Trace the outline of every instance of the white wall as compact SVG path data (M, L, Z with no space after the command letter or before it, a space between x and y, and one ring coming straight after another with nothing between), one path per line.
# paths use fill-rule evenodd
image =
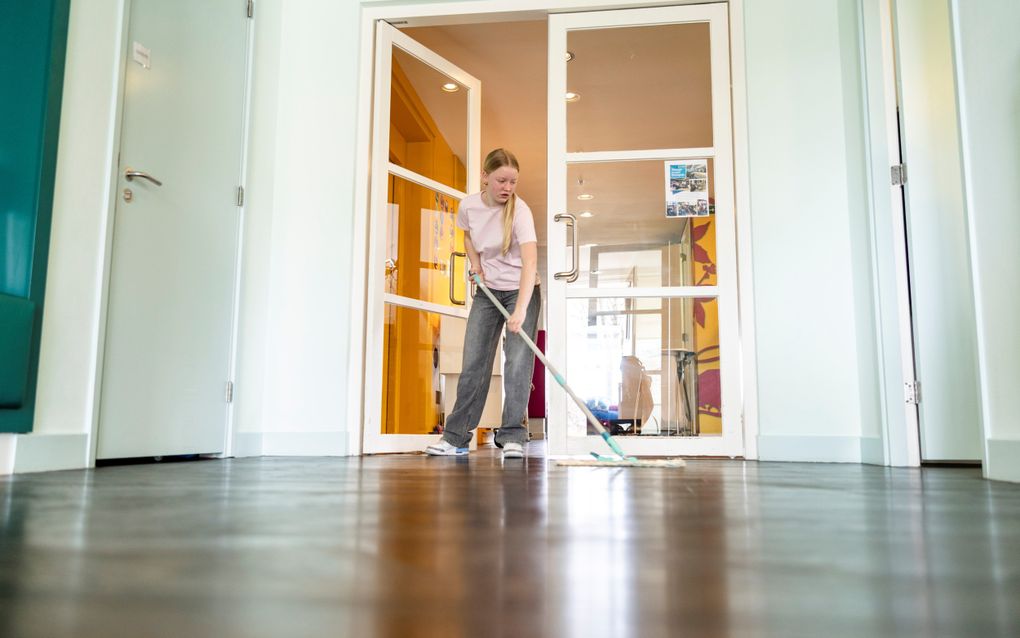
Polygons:
M762 460L860 461L862 436L875 437L881 414L877 370L866 185L858 20L855 4L833 0L748 0L745 5L748 114L759 408L759 453Z
M875 312L879 277L888 275L876 269L875 225L878 220L869 195L871 184L868 161L865 63L863 55L863 15L857 2L837 1L843 104L847 199L846 227L850 241L850 264L853 286L853 317L855 337L851 343L856 347L856 372L859 392L860 460L870 463L885 463L882 442L884 395L880 345L880 316Z
M349 425L345 421L347 351L350 311L348 299L353 198L355 116L358 61L358 6L351 2L260 0L257 8L252 130L245 235L236 416L237 446L240 453L291 454L347 454ZM250 436L253 432L261 435L261 444Z
M301 3L279 0L286 10L282 31L276 156L277 162L274 214L274 247L271 286L275 294L270 307L267 372L277 400L269 407L265 420L276 431L345 432L347 345L351 311L348 293L353 200L354 151L358 47L357 11L353 4L326 0L307 0ZM346 437L338 437L336 451L346 451Z
M989 478L1020 481L1020 415L1015 398L1020 384L1020 332L1016 327L1020 309L1020 296L1016 295L1020 278L1020 252L1016 251L1020 230L1020 42L1014 33L1020 22L1020 4L1013 0L986 0L982 2L952 1L956 48L955 63L963 149L968 225L977 321L979 378L981 382L982 421L986 442L984 472Z

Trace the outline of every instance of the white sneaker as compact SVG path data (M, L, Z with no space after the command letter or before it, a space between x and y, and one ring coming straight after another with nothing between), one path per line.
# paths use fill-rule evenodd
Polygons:
M444 439L441 439L438 443L432 444L425 449L425 453L428 455L439 456L454 456L467 455L469 451L469 448L465 447L460 448L452 445Z
M513 442L503 443L503 448L502 455L503 459L519 459L525 457L524 447L521 443Z

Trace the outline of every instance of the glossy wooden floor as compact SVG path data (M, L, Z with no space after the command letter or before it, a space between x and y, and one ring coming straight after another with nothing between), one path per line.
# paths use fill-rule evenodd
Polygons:
M964 636L976 638L1020 636L1020 486L983 481L973 469L893 470L867 466L692 461L686 469L557 468L537 457L503 466L490 450L465 459L394 456L345 459L248 459L102 468L98 470L0 477L0 637L29 636L351 636L581 636L772 636L783 637Z

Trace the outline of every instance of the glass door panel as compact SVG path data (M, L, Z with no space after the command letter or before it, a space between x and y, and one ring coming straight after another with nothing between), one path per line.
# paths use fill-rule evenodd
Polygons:
M573 152L702 147L713 146L710 31L708 22L685 23L570 30L567 34L567 127L567 151Z
M564 361L566 380L618 438L626 454L742 455L736 292L736 258L729 92L729 50L726 6L715 4L556 15L550 17L549 136L549 241L548 348L551 361ZM555 388L549 395L549 450L552 455L605 452L605 446L566 394Z
M378 266L383 271L386 294L445 306L460 307L466 306L467 270L463 231L455 225L459 200L396 176L390 175L386 225L386 244L385 261Z
M720 339L718 305L714 298L650 298L605 297L567 300L567 358L565 373L572 387L607 430L615 436L699 437L722 435L722 405L720 389ZM597 434L580 409L571 403L568 407L568 436L581 437Z
M451 408L454 396L446 391L455 388L456 378L460 371L463 333L466 325L466 319L386 303L385 309L384 360L383 365L381 434L425 435L441 433L446 415Z
M418 451L437 439L452 395L445 389L455 387L459 371L450 371L449 360L460 366L460 344L454 335L462 335L469 302L463 232L456 227L457 207L467 191L479 190L480 88L479 81L385 22L377 22L373 118L366 351L364 383L364 418L362 449L365 453Z
M469 88L450 76L396 45L392 53L392 77L390 107L390 162L459 191L466 189Z
M682 160L626 161L571 164L567 166L567 207L576 219L576 235L567 238L579 243L579 277L568 285L575 288L619 288L677 286L715 286L717 262L714 175L714 159L701 158ZM670 172L684 177L668 178Z

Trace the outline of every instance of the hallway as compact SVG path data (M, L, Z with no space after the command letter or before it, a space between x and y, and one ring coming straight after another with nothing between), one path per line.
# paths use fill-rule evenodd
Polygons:
M1020 619L1020 492L1015 485L984 481L977 469L902 470L852 464L797 464L694 460L684 470L559 468L539 456L502 466L494 450L482 450L464 459L397 456L212 460L0 477L0 635L5 636L635 636L847 636L1016 636Z

